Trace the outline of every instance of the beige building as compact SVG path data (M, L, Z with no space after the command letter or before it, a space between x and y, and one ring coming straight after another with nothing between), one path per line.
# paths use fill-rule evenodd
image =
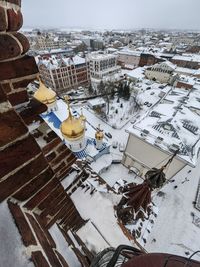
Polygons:
M132 167L133 171L138 172L138 174L144 175L148 170L155 167L158 168L162 167L167 161L172 154L157 147L156 144L152 144L145 140L145 139L133 134L134 133L130 133L126 149L124 153L124 155L122 163L130 169ZM176 157L171 164L167 170L166 175L167 179L171 178L172 177L177 173L184 167L188 164L184 161L179 158Z
M63 48L67 47L67 40L56 37L50 36L48 35L38 34L31 46L32 49L37 51L39 50L43 50L54 49Z
M196 86L196 90L191 91L189 95L187 90L179 88L172 88L171 90L160 103L155 106L143 119L136 123L128 129L129 136L122 163L126 166L139 174L145 174L146 171L154 167L158 168L164 165L174 153L178 150L178 153L168 168L166 168L166 178L168 179L172 177L187 165L193 167L196 165L198 158L198 152L200 149L200 145L199 141L200 137L200 123L199 108L196 102L200 91L200 86Z
M165 61L167 62L158 63L146 69L145 74L146 78L150 79L151 80L155 80L161 83L171 83L173 75L174 69L175 71L175 67L171 62Z
M103 77L111 76L117 73L121 70L121 66L117 66L117 56L112 54L107 54L91 53L88 57L90 69L90 73L92 78L101 79L105 78Z

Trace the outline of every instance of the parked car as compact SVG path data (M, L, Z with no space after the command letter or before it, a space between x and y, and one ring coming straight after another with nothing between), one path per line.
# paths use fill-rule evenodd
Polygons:
M150 90L152 88L150 86L146 88L146 90Z
M147 107L151 107L152 105L153 104L149 103L148 102Z
M133 167L130 167L129 169L129 173L133 173L137 175L141 174L140 173L140 172L137 168Z
M149 102L144 102L144 105L148 105Z
M114 141L112 142L112 146L115 150L117 148L118 144L118 142L116 141Z
M110 138L111 140L112 136L109 132L105 132L105 135L109 138Z
M125 150L125 145L124 144L120 144L119 146L119 150L120 152L124 152Z

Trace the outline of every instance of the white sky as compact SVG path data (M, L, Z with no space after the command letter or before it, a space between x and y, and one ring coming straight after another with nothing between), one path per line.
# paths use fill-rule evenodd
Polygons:
M200 6L200 0L55 0L41 0L37 1L33 0L22 0L22 10L24 17L24 26L43 27L75 27L99 29L120 29L149 28L189 29L200 29L200 18L199 14Z

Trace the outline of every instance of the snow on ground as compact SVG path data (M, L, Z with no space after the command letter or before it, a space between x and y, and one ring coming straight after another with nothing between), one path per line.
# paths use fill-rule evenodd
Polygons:
M128 134L125 131L129 124L126 125L126 126L119 130L120 129L114 129L109 125L95 115L95 114L92 110L87 107L84 107L83 109L83 113L87 120L86 127L87 127L86 136L88 136L94 138L95 134L95 130L98 125L100 124L101 129L103 129L105 134L107 132L111 133L112 137L111 139L110 139L105 136L104 139L110 144L112 144L113 141L118 141L119 143L126 144L128 138ZM80 114L81 113L80 108L76 108L75 110Z
M107 245L107 247L111 246L116 247L121 244L131 245L131 243L123 233L121 229L117 223L117 219L114 214L113 206L117 204L121 200L121 196L115 194L109 193L101 193L97 191L94 194L90 195L89 191L85 191L79 187L71 196L71 198L82 217L84 220L90 219L91 222L96 229L99 234L104 240ZM83 239L83 241L87 242L91 241L90 246L93 246L95 242L93 239L89 240L86 236L86 240ZM96 246L94 249L100 253L100 247L96 239Z
M120 164L113 164L104 172L102 172L100 176L104 179L109 186L113 187L115 183L121 179L126 181L129 183L133 182L136 183L141 183L142 181L142 179L137 176L133 173L129 173L129 170L124 165Z
M81 267L81 265L78 259L71 248L69 247L68 246L66 241L59 229L57 225L55 223L49 230L50 233L54 240L55 241L58 252L64 257L69 266L70 267Z
M10 212L7 204L6 201L0 204L0 238L1 242L0 247L0 266L5 267L34 267L33 263L29 261L28 257L26 254L25 248L22 242L21 237L13 220L13 218Z
M103 170L104 169L108 168L112 163L112 156L110 154L107 154L103 155L95 161L94 160L91 164L92 169L97 173L101 173Z
M99 233L98 231L92 223L91 221L88 221L81 229L76 232L77 235L83 240L84 240L85 244L90 251L94 251L96 253L103 250L108 247L108 245L106 241L104 239Z
M108 121L107 123L113 127L119 129L123 127L130 119L135 113L134 111L133 100L131 96L129 101L124 100L121 98L119 99L119 103L117 102L118 98L119 97L116 97L112 100L110 100L110 106L109 110ZM116 112L117 110L117 114Z
M169 183L160 190L164 192L164 196L160 197L156 195L153 200L156 205L158 206L159 210L158 216L155 222L155 224L148 238L145 248L148 252L164 252L176 254L186 256L185 252L189 252L191 256L191 254L199 249L200 245L200 228L193 224L193 219L191 212L200 218L200 212L194 208L193 201L195 201L196 197L199 180L200 164L200 159L197 166L197 167L193 169L189 167L186 167L175 176L174 177L174 182ZM198 256L193 257L200 261L200 254L196 255ZM191 169L191 173L187 173Z
M77 171L73 171L73 172L66 176L66 178L61 181L61 183L65 190L73 181L74 181L76 177L78 172Z

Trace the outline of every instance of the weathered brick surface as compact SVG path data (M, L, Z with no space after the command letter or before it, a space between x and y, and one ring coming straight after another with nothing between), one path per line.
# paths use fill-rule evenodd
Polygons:
M29 198L41 189L46 183L52 179L53 179L53 172L50 168L40 174L34 179L20 190L14 195L14 198L21 200L19 201L24 201Z
M69 266L66 262L62 255L57 251L55 251L57 256L58 256L59 259L63 266L64 267L69 267Z
M55 174L56 173L60 171L61 170L66 167L66 166L65 162L60 162L62 163L58 165L58 167L54 169ZM70 168L71 168L71 167L70 166Z
M31 256L34 263L35 267L50 267L50 266L43 255L41 251L34 251L33 253L32 251L32 256Z
M60 195L59 197L54 199L53 202L52 201L50 205L49 203L48 209L47 207L41 215L41 218L43 218L47 216L48 215L55 216L55 215L59 210L60 209L65 205L66 201L66 195ZM55 202L55 206L54 204Z
M66 200L63 206L62 204L62 208L59 210L58 208L58 213L51 219L48 221L47 226L49 228L61 218L62 218L62 216L66 213L67 207L67 203Z
M3 89L6 94L10 93L12 89L9 83L4 83L6 84L1 84L1 85Z
M0 178L12 171L16 168L21 166L23 164L37 155L41 152L39 147L35 141L34 141L33 137L30 136L25 139L20 141L19 141L0 152Z
M31 82L35 79L34 78L30 79L30 78L23 77L22 79L21 77L21 80L17 82L13 82L13 88L15 89L22 88L26 88L30 82Z
M49 162L53 160L54 158L55 160L56 154L55 152L52 152L46 156L47 161Z
M66 150L67 148L65 144L61 144L57 149L57 152L60 153ZM71 152L71 151L70 150L70 152Z
M0 120L0 146L3 146L13 141L23 135L27 133L28 131L26 127L22 122L19 117L14 110L9 110L9 111L2 114L1 113Z
M21 11L19 11L17 12L12 9L8 9L7 12L8 24L7 31L17 31L21 28L23 23L23 19Z
M46 237L47 237L48 241L52 248L56 248L56 244L51 235L44 225L40 217L41 216L39 216L36 214L34 214L34 216L38 223L40 225L44 232Z
M0 6L0 31L5 31L7 27L6 16L6 14L4 8Z
M40 203L38 207L39 207L40 210L44 210L49 207L49 206L54 200L59 195L63 192L64 193L62 186L58 183L58 186L54 188L46 198Z
M60 143L61 143L61 139L58 137L55 139L50 143L45 146L42 150L44 154L47 154L48 153L55 147Z
M11 203L13 202L8 201L8 205L11 212L14 218L16 224L22 237L23 241L23 242L25 245L26 246L33 245L37 245L37 243L25 217L22 211L18 205L16 204Z
M25 56L19 59L12 61L12 65L10 62L1 62L0 67L0 81L18 78L23 77L34 74L36 74L38 73L38 69L34 58L26 55Z
M45 234L40 227L34 218L34 217L28 214L27 215L27 216L35 232L40 243L44 250L46 255L47 255L48 259L52 266L57 267L62 267L62 266L59 261L50 245L47 240L47 238Z
M30 46L28 39L22 34L17 32L12 34L14 35L12 36L15 36L21 44L23 48L23 50L21 54L24 54L29 50Z
M59 184L57 179L55 178L52 180L43 188L35 195L25 204L25 207L32 210L33 209L39 205L51 192L51 191L55 189L55 187Z
M23 90L23 91L11 93L12 94L8 94L8 99L13 106L19 105L20 104L25 103L29 101L29 99L26 89Z
M27 125L28 125L34 122L35 121L44 121L37 115L39 115L47 110L47 106L38 101L34 98L30 100L29 104L24 107L21 110L19 114Z
M0 36L0 61L3 60L16 57L21 55L21 51L20 47L15 39L9 35L5 34L1 35Z
M5 92L1 84L0 85L0 103L2 103L6 101L7 101L7 97Z
M0 201L2 201L14 193L27 183L29 181L32 179L45 168L47 167L47 163L41 155L36 159L31 162L27 165L14 174L10 176L5 180L1 182L0 183L0 189L1 187L0 194Z
M21 0L6 0L7 2L17 5L21 7Z
M53 160L51 162L51 166L53 167L59 164L61 161L62 160L68 156L70 152L67 150L66 150L63 152L57 157Z

